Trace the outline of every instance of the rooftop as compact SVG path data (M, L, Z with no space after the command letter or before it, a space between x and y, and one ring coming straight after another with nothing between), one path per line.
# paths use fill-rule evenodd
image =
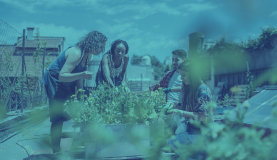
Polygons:
M40 39L41 43L42 42L41 46L43 46L43 43L46 42L47 42L46 48L47 47L48 48L58 48L59 45L62 45L62 42L65 41L61 38L63 37L54 39L49 38L45 39ZM25 40L25 47L28 48L36 48L37 46L38 39L33 39L35 40ZM21 41L15 46L18 47L22 47L22 41Z

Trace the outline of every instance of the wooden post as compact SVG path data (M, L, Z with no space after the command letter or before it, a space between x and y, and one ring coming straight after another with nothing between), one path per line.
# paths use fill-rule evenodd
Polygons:
M17 99L17 93L16 95L16 112L18 108Z
M9 112L11 112L11 100L9 95Z
M44 48L43 55L42 69L42 80L44 76L44 70L45 56L45 52L46 48ZM41 95L39 104L42 104L43 94L44 88L43 90L44 86L43 88L43 83L41 83Z
M141 92L143 89L143 77L141 73Z
M24 61L25 47L25 29L23 29L23 38L22 47L23 51L22 49L22 56L21 54L22 58L22 74L21 89L21 113L23 113L23 106L24 108L23 103L24 97L23 93L25 92L23 92L24 86L23 88L24 82L23 84L24 70Z

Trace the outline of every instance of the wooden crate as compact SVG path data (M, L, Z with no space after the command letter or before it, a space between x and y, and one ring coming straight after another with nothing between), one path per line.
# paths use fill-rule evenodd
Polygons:
M231 106L236 106L237 104L236 105L236 100L240 101L239 102L239 103L243 103L246 99L247 101L247 91L249 87L249 85L238 85L237 87L241 88L241 91L234 94L232 96L233 101L231 102Z

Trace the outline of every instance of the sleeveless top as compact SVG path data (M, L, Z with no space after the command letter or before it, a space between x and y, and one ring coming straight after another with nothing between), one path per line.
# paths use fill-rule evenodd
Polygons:
M69 47L60 54L59 55L50 65L45 71L44 76L42 82L43 84L48 85L48 79L49 69L52 69L61 70L64 65L66 61L65 57L65 53L67 50L68 49L72 47L78 47L76 46L71 46ZM81 47L81 59L77 66L75 67L71 73L76 73L85 71L87 69L86 64L87 66L87 60L85 65L83 68L81 64L83 59L83 50Z
M110 75L112 78L116 77L120 72L121 74L122 69L123 71L124 61L122 57L121 65L117 68L113 68L112 65L109 65ZM114 70L114 72L111 71Z
M112 56L109 52L104 55L104 56L107 55L109 69L110 75L111 78L114 83L115 86L117 86L121 84L122 80L123 80L121 76L118 75L122 72L123 69L124 63L123 57L120 65L118 68L116 68L114 67L114 63L112 59ZM106 84L107 82L107 80L104 74L103 69L102 62L103 64L103 57L100 63L96 77L96 87L100 84L104 83L103 82L103 80Z

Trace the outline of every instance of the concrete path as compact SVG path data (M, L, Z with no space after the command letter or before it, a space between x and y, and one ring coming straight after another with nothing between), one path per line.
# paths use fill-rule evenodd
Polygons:
M52 152L50 138L50 126L51 124L48 118L42 122L24 130L4 142L0 144L0 160L32 160L41 159L50 160L51 158ZM61 147L62 151L70 151L72 142L73 140L70 138L65 138L61 140ZM63 131L73 131L72 124L69 120L68 122L65 122L63 127Z
M50 138L50 127L51 123L48 117L47 119L39 123L29 127L25 128L16 135L11 134L9 139L0 144L0 160L51 160L52 152ZM61 147L62 151L70 151L72 146L73 138L63 138L61 141ZM80 149L77 154L73 155L76 160L85 160L85 148L80 146ZM63 128L63 132L78 132L78 130L74 131L72 127L72 121L64 122ZM171 154L165 154L166 159L171 160ZM137 158L140 159L142 158Z

